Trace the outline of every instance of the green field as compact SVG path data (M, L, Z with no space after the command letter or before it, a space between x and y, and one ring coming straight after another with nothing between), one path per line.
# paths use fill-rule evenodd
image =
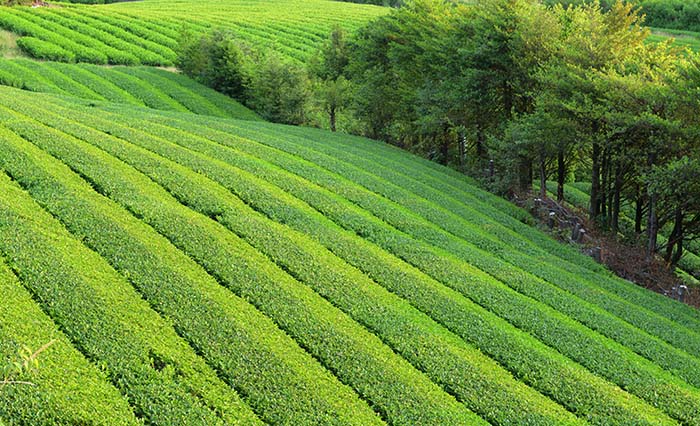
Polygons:
M91 5L63 4L59 7L30 8L26 7L0 8L0 27L20 35L16 42L25 53L34 58L58 61L129 65L137 64L167 66L173 65L180 36L185 30L197 33L204 33L214 28L230 29L241 39L255 46L274 49L290 58L301 61L307 60L327 37L334 26L339 25L352 30L387 12L387 8L326 0L221 0L214 2L148 0L95 6Z
M230 98L196 82L185 76L164 70L150 67L103 67L87 64L68 64L57 62L41 62L25 59L16 59L12 60L0 59L0 85L8 86L32 91L71 96L102 102L120 103L148 107L161 110L187 112L220 117L253 120L261 120L256 114Z
M673 45L683 48L687 48L695 52L700 51L700 33L689 31L674 30L659 28L652 28L652 34L649 36L648 41L653 42L661 42L666 41L669 37L674 39Z
M59 7L0 8L0 26L20 35L9 37L29 58L0 59L0 425L227 425L231 424L360 425L700 425L700 311L616 277L573 246L561 244L536 228L531 214L484 190L465 175L378 141L310 128L271 124L235 101L177 73L145 65L172 66L180 32L228 28L253 45L270 48L301 62L308 60L337 23L351 30L388 11L384 8L322 0L149 0L97 6L63 4ZM587 203L586 187L570 186L566 198L580 205ZM31 354L48 344L32 363Z
M35 348L50 337L59 341L43 354L39 369L16 377L37 383L37 387L0 387L0 419L32 424L81 421L107 424L134 423L140 419L156 424L278 423L507 424L700 424L700 313L614 277L594 262L523 223L525 213L476 188L468 179L450 170L373 141L315 130L110 104L1 87L0 94L0 274L8 320L0 326L2 360L10 361L23 345ZM55 384L59 379L81 392L66 399L67 388ZM20 331L33 323L29 336Z

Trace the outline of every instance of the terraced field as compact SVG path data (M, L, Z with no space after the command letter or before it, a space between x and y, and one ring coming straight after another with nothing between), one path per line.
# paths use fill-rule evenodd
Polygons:
M98 64L143 65L172 66L175 60L178 41L184 29L196 33L204 33L214 28L224 28L235 32L241 39L259 47L272 48L291 58L302 61L307 60L327 37L333 27L338 24L352 31L373 18L387 13L388 8L325 0L220 0L212 3L188 0L167 1L163 0L147 0L96 6L92 5L63 4L59 7L16 7L0 9L0 27L22 36L17 41L18 46L30 56L40 59L67 62L85 62Z
M613 277L594 262L528 226L526 213L479 189L462 175L374 141L316 130L73 98L0 87L0 314L0 361L10 364L25 345L35 349L53 338L57 342L40 355L40 367L11 377L37 384L0 386L0 420L11 423L178 424L597 424L700 425L700 312Z
M683 48L687 48L695 52L700 51L700 33L689 31L675 30L659 28L652 28L652 34L649 36L648 41L653 42L661 42L665 41L669 38L674 38L674 45Z
M9 86L32 91L66 95L102 102L110 102L128 104L169 111L176 111L230 118L250 120L260 120L259 116L232 99L196 82L185 76L160 69L149 67L104 67L87 64L68 64L56 62L42 62L25 59L16 59L12 60L0 59L0 85Z

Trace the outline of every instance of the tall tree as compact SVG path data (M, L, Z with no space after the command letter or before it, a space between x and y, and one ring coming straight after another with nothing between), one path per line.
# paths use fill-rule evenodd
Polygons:
M330 130L335 132L337 128L337 118L338 112L346 107L349 101L350 85L346 77L346 70L349 63L349 49L346 32L343 28L338 26L333 29L328 39L310 62L309 67L309 72L314 81L314 92L323 109L328 115Z
M556 46L557 50L537 75L540 85L540 96L548 100L543 103L549 113L571 124L572 131L579 139L578 144L564 140L557 155L565 166L567 156L579 156L584 149L590 159L591 180L592 186L591 192L590 217L597 221L605 208L605 195L602 187L609 182L607 172L611 166L608 160L609 127L605 115L609 105L605 100L605 89L600 80L605 80L605 71L625 62L629 58L633 58L638 49L642 47L648 32L641 27L641 20L631 6L617 3L606 13L596 3L566 8L555 6L552 10L561 26Z

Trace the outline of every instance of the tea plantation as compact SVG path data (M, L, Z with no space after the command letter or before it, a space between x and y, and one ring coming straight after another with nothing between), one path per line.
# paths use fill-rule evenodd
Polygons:
M387 13L388 8L323 0L220 0L213 2L185 0L150 0L141 2L130 2L101 5L62 4L58 7L22 7L0 8L0 27L20 35L17 44L21 49L34 58L57 61L131 65L137 64L167 66L173 65L179 40L184 31L203 33L213 28L221 28L233 31L239 38L256 46L271 48L294 60L304 61L310 58L335 25L340 25L351 31L374 18Z
M700 315L697 311L617 279L586 257L527 226L525 213L478 189L465 176L374 141L316 130L92 101L1 87L0 92L0 274L3 293L0 354L8 365L25 346L35 349L55 338L57 342L40 355L39 367L18 372L12 377L36 386L6 385L0 388L0 417L10 423L179 424L285 423L424 424L700 424Z
M618 278L574 247L563 245L536 228L529 213L484 190L467 176L378 141L315 129L268 123L239 103L180 74L144 65L173 66L181 32L228 28L255 45L271 48L301 63L309 59L337 23L351 30L388 11L380 7L319 0L153 0L94 6L63 3L58 7L0 7L0 27L18 34L17 47L33 58L0 59L0 425L239 425L275 424L316 425L700 425L700 311ZM585 202L587 195L572 187L568 194Z
M106 68L89 64L69 64L57 62L42 62L26 59L0 59L0 85L9 86L32 91L71 96L97 101L119 103L150 107L156 109L183 112L249 120L260 120L257 114L232 99L177 73L151 67L127 67L123 66Z

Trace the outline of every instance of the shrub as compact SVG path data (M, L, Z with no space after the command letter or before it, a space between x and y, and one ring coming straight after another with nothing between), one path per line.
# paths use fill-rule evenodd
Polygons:
M306 107L310 91L308 78L303 67L273 52L264 56L255 66L254 72L251 72L247 104L267 120L272 122L296 125L304 124L306 116Z
M22 37L17 40L18 46L29 55L35 58L53 61L68 62L75 62L76 58L74 54L55 44L35 37Z
M303 124L306 120L306 108L310 92L309 81L306 71L301 65L274 52L261 53L242 42L227 30L216 30L207 35L199 36L187 31L183 32L180 42L177 65L181 71L202 83L218 91L241 101L269 121L288 124Z

